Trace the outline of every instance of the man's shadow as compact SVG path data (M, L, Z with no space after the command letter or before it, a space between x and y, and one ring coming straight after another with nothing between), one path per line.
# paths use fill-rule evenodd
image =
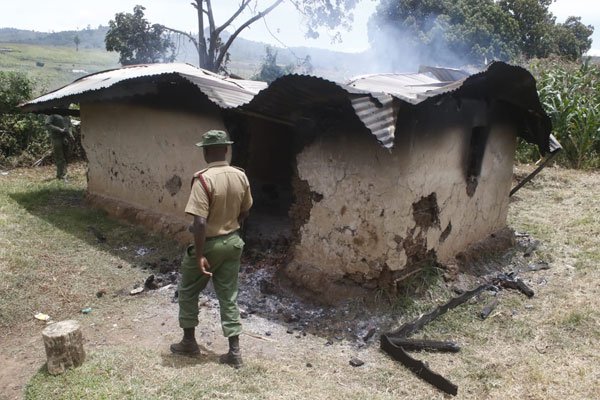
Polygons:
M174 354L168 351L168 350L161 352L161 366L177 369L192 367L196 365L207 364L219 364L219 355L213 351L200 344L199 343L200 354L196 355L184 355Z

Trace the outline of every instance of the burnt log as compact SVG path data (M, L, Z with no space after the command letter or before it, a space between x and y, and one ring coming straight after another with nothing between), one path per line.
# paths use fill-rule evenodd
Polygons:
M67 320L48 325L42 332L43 339L47 358L47 366L48 372L52 375L56 375L64 373L69 368L74 368L82 365L85 359L85 352L83 348L83 338L80 327L77 321L71 320Z
M400 362L420 378L431 384L437 388L451 395L457 395L458 390L458 386L454 384L439 374L429 369L425 363L412 357L401 347L395 345L386 334L381 336L381 348L395 359Z
M455 353L460 351L460 347L456 343L447 341L419 340L421 339L410 339L394 337L388 337L389 341L396 346L401 347L407 351L419 351L444 352L448 352Z
M499 281L499 285L503 287L517 290L524 294L529 298L534 297L534 291L530 288L520 279L510 279L500 278Z
M410 356L405 350L420 350L427 349L427 344L432 345L432 350L457 352L461 349L453 342L437 342L422 340L414 340L408 339L409 336L421 330L424 326L450 310L466 302L483 291L495 289L499 287L515 289L520 291L529 297L534 295L533 291L521 280L506 274L501 274L489 282L449 300L448 302L437 307L429 313L424 315L413 321L402 325L398 330L381 335L380 340L381 349L398 361L422 379L448 394L457 395L458 386L431 370L425 363ZM489 311L483 310L489 315L495 305L489 307Z
M485 290L491 289L493 286L489 284L484 284L474 289L466 292L465 292L459 296L453 298L445 304L439 306L429 313L424 315L412 322L402 325L398 330L388 333L387 336L394 337L405 338L422 329L427 324L434 320L441 315L445 314L449 310L454 308L466 302L476 295Z

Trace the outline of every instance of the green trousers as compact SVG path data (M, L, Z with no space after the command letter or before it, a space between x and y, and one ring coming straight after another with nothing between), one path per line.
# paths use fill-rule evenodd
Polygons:
M237 336L242 332L239 309L237 304L238 288L238 278L241 254L244 246L244 240L235 232L228 235L207 239L204 246L204 255L208 260L214 288L219 302L222 329L225 337ZM198 302L200 293L207 285L210 277L201 273L197 264L195 246L191 245L186 250L180 269L182 276L178 291L179 313L179 323L181 328L192 328L198 325L198 315L199 311Z
M58 133L52 132L51 137L53 148L53 154L56 167L57 171L57 179L62 179L66 177L67 171L67 164L65 156L65 139L63 133Z

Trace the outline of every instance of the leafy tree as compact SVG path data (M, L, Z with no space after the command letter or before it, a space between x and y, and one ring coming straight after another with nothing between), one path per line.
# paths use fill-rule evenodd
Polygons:
M557 54L560 54L564 56L568 59L574 61L578 59L591 48L592 41L590 37L595 29L592 26L583 24L580 17L574 17L570 16L563 24L558 24L555 31L556 38Z
M398 52L394 49L401 48L402 58L397 61L405 66L408 60L413 62L408 64L440 62L447 65L471 63L482 64L487 59L505 59L514 56L517 49L513 43L517 32L516 23L504 13L493 0L461 0L457 1L445 0L382 0L375 13L369 22L369 33L372 46L385 57ZM415 59L407 60L412 54Z
M553 0L382 0L369 23L369 33L372 46L385 56L402 53L399 62L406 62L410 55L414 55L413 63L442 63L448 65L463 65L469 63L480 65L492 59L509 60L519 56L530 57L546 57L552 53L577 58L590 47L589 37L593 31L573 17L563 24L556 24L555 19L548 9Z
M135 5L133 14L129 13L117 13L114 20L109 21L109 29L105 38L106 49L109 51L115 51L120 53L120 64L125 65L162 62L172 62L175 57L173 44L165 34L165 30L162 26L157 24L151 25L144 17L145 6Z
M75 35L73 40L75 45L76 45L76 51L78 51L79 45L81 41L78 35Z
M522 55L527 58L537 57L542 58L548 57L553 51L554 45L554 40L553 36L555 23L555 17L547 10L554 0L500 0L498 3L500 8L507 14L512 16L518 26L518 30L517 41L519 49Z
M192 0L191 5L195 8L198 22L198 36L173 28L160 26L164 29L185 36L194 44L198 52L200 67L216 72L224 70L228 56L229 49L241 32L257 21L261 19L282 4L285 0L275 0L263 8L259 7L259 0L241 0L237 10L220 25L215 21L213 9L212 0ZM318 1L306 0L288 0L298 11L306 17L306 37L318 37L318 28L323 27L333 29L338 27L349 28L353 17L352 11L358 0L322 0ZM226 29L234 29L230 34L226 36ZM248 11L252 15L243 20Z

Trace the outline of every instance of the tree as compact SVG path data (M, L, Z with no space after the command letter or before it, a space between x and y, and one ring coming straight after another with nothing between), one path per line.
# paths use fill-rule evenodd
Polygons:
M73 38L74 43L76 46L76 51L78 51L79 45L81 41L78 35L75 35L74 40Z
M277 51L273 50L273 48L269 46L265 46L265 51L266 53L264 58L259 71L252 79L266 82L270 84L271 83L278 78L282 76L294 72L294 65L288 65L284 67L277 64Z
M545 58L555 51L555 43L553 35L555 24L555 17L549 12L549 7L554 0L500 0L498 3L501 9L507 14L511 15L518 25L518 46L522 56L529 58Z
M109 21L109 29L105 38L106 50L119 52L120 56L119 62L123 65L164 62L172 62L175 57L173 44L165 34L165 30L161 25L155 24L151 25L144 17L144 7L140 5L135 5L133 14L129 13L117 13L114 20Z
M258 0L240 0L237 10L220 25L215 21L213 9L212 0L192 0L191 5L195 8L198 22L198 36L176 29L160 25L164 29L185 36L193 43L198 52L200 67L216 72L224 70L228 56L229 48L242 31L257 21L263 18L280 5L285 0L275 0L261 8ZM322 0L318 1L304 0L287 0L301 13L306 16L307 26L306 36L311 37L318 37L318 28L323 27L330 29L338 27L349 28L353 17L352 11L358 0ZM227 29L234 29L226 38ZM248 11L252 15L244 19Z
M445 65L482 64L487 59L504 59L512 57L517 51L513 44L517 29L516 23L504 13L493 0L461 0L457 1L445 0L382 0L369 23L369 35L372 46L384 57L392 57L397 53L399 58L393 67L413 68L420 63L441 63Z
M578 59L591 48L592 41L590 37L593 33L594 27L590 25L585 25L581 22L581 18L571 16L562 24L558 24L556 28L556 39L557 53L563 55L570 60L574 61Z
M481 65L493 59L510 60L520 56L527 57L544 57L554 54L578 58L590 47L589 37L592 31L577 19L570 19L568 24L556 24L555 19L548 9L553 0L382 0L368 24L371 45L381 56L397 61L391 67L413 67L420 63L428 63L460 66L467 64Z

